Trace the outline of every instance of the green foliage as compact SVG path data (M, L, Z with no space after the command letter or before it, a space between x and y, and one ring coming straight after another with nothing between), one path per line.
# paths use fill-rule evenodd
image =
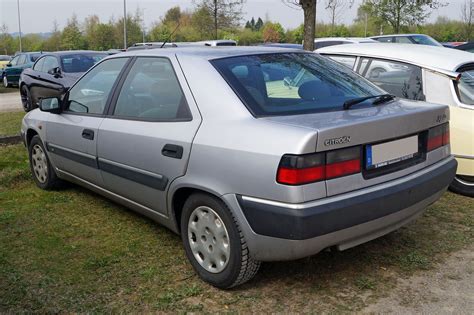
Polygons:
M284 42L285 40L285 32L283 28L280 23L278 23L266 22L263 27L262 33L263 41L267 43L275 43Z
M71 19L69 19L65 28L63 29L61 37L61 49L66 50L83 49L85 42L82 34L79 28L79 24L77 20L77 16L73 15Z

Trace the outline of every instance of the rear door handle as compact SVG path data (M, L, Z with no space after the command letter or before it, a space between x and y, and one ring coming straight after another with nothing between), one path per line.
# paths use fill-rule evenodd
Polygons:
M183 154L183 147L178 145L170 144L166 144L163 148L161 152L162 152L162 155L173 158L180 159L182 158Z
M89 140L93 140L94 138L94 131L89 129L84 129L82 132L82 137Z

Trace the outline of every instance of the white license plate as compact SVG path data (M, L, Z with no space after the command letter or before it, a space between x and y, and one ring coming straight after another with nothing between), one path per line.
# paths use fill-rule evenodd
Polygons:
M393 141L383 143L375 145L366 145L366 168L369 169L377 168L386 166L403 161L409 159L413 158L418 152L418 135L413 136Z

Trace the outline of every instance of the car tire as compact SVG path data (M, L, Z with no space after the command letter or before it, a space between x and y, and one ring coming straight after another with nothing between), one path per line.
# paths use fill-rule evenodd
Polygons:
M181 219L181 235L186 254L194 269L201 279L218 288L227 289L245 283L254 277L260 266L260 262L255 260L250 256L247 244L238 224L227 206L219 199L203 193L191 194L184 204Z
M4 74L3 78L2 82L3 80L3 85L6 89L7 88L10 86L8 82L8 79L6 74Z
M49 190L60 187L61 181L57 176L52 166L48 157L44 146L39 136L35 135L31 140L28 149L29 155L30 169L34 180L37 186L42 189Z
M31 111L33 109L33 105L30 92L29 91L28 87L24 84L23 84L20 89L20 91L21 99L24 111L27 112Z
M470 176L468 176L456 175L453 181L449 187L451 191L465 196L474 197L474 177Z

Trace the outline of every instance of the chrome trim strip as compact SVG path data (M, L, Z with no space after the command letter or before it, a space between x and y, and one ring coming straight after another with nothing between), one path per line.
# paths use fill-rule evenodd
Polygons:
M470 155L453 154L454 157L456 158L467 159L474 160L474 156Z
M299 210L327 204L337 201L376 191L385 189L390 186L397 185L415 178L419 176L430 172L434 169L438 168L454 159L451 155L450 157L431 165L423 169L400 178L379 184L362 189L338 195L304 203L296 204L263 199L249 196L241 196L243 200L275 206L297 210Z

